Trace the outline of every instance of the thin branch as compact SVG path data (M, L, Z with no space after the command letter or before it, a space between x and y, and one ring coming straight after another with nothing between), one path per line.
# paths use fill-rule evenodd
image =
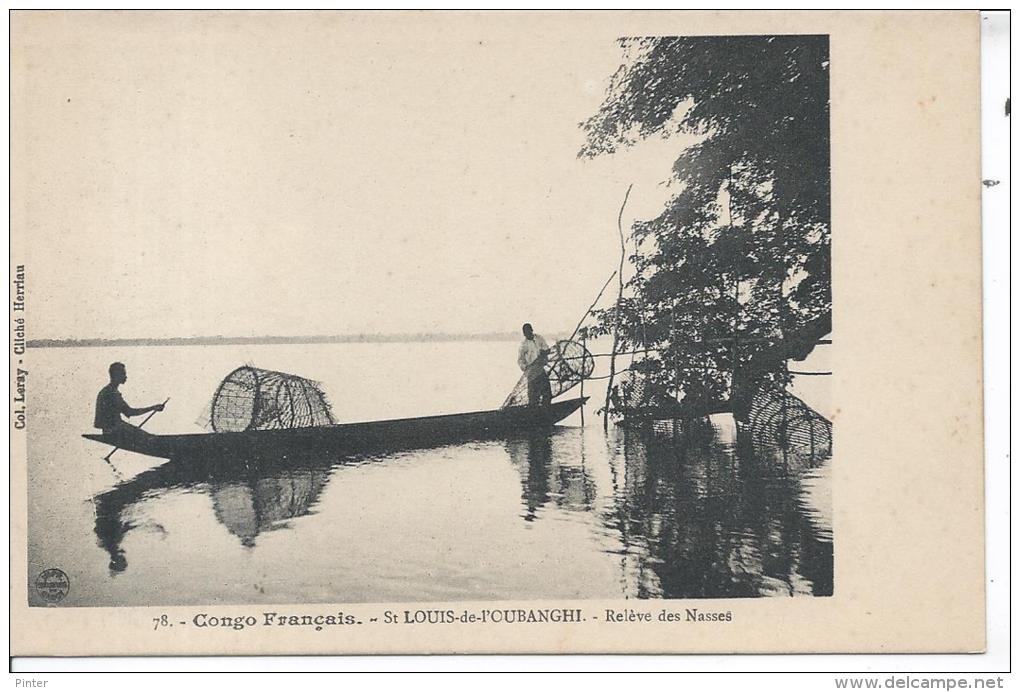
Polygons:
M579 331L582 325L601 298L605 290L608 286L611 280L618 274L615 270L606 281L602 288L599 292L595 299L584 314L572 333L569 339L572 341Z
M615 375L615 355L618 347L621 306L624 291L623 270L626 257L626 246L624 233L622 227L622 216L633 186L633 182L627 189L625 196L618 215L618 228L620 240L621 253L618 272L619 288L614 317L613 342L606 396L606 403L603 416L604 431L608 431L608 419L613 382Z

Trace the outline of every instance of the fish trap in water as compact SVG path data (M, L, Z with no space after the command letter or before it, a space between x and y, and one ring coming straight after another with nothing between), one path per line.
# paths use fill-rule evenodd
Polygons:
M329 403L318 383L292 374L261 369L248 365L238 368L225 377L218 387L211 403L208 422L214 432L236 432L252 430L288 429L336 424Z
M544 370L549 380L552 398L557 397L591 376L594 369L594 359L588 350L580 343L569 340L560 340L551 347ZM528 377L526 372L521 377L503 404L503 408L528 405Z
M784 389L766 384L760 388L752 400L748 424L755 447L760 450L779 449L801 453L812 460L832 456L832 423L797 397Z

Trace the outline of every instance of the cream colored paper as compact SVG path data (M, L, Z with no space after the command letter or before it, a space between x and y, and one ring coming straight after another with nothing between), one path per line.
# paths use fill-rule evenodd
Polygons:
M393 311L407 291L430 290L418 250L391 257L394 274L411 277L391 288L324 296L298 288L281 296L255 281L244 288L267 306L267 324L232 322L235 304L225 304L223 332L212 332L208 311L178 309L221 297L187 292L171 279L182 270L242 276L264 256L247 255L236 215L277 224L285 243L292 225L327 223L299 208L278 208L270 185L261 196L243 196L229 179L250 174L239 162L275 162L279 187L311 186L310 197L344 183L344 170L328 163L346 152L344 141L318 141L302 149L278 137L293 117L297 138L310 119L328 112L274 100L290 84L309 81L293 70L315 69L323 98L358 102L379 85L407 92L431 109L386 122L369 108L344 111L365 130L414 128L417 118L445 119L444 97L463 110L473 106L457 89L499 89L501 76L513 65L539 83L576 66L544 59L570 46L578 65L624 36L812 33L830 36L834 343L833 349L835 594L829 598L771 598L700 601L487 602L245 606L29 608L26 578L26 435L11 425L11 650L12 655L429 653L906 652L976 652L984 649L979 90L979 20L977 12L843 13L752 12L452 13L173 13L15 12L11 18L11 266L25 265L29 339L88 333L98 336L166 336L270 330L287 319L278 305L301 303L302 334L344 304L384 299ZM198 613L260 616L263 611L327 613L341 610L366 620L389 610L498 608L566 607L597 615L610 608L656 613L688 607L733 611L733 622L692 625L586 623L526 625L351 626L318 631L303 628L153 630L153 617L188 622ZM89 257L67 252L62 234L87 234L96 253L158 254L169 237L129 223L139 217L134 195L166 202L167 223L189 224L200 212L174 204L176 191L162 189L157 165L193 166L197 180L211 170L224 177L197 204L220 212L223 227L196 240L185 265L158 268L152 280L169 288L162 303L147 287L136 295L120 276L94 275ZM467 113L494 122L491 139L417 143L404 132L392 150L378 152L429 177L428 155L456 156L460 147L493 147L494 156L527 146L565 149L560 134L528 126L508 130L513 114ZM608 272L603 264L588 262L583 246L563 277L578 277L563 299L567 314L581 310ZM154 152L151 141L164 127L182 131L172 118L185 118L204 128L220 128L224 151L198 150L182 138ZM422 60L421 69L449 69L450 94L418 99L413 79L387 77L387 70L409 59ZM414 219L432 251L457 254L439 201ZM433 323L426 319L406 331L453 324L464 309L475 323L484 320L485 304L458 305L455 296L439 294ZM498 161L476 175L519 190L523 204L536 198L523 171ZM368 216L373 208L403 204L401 189L381 180L363 195L364 208L337 212ZM255 112L229 112L235 93L216 99L216 84L266 90ZM458 82L457 60L483 61L492 68L493 83ZM344 73L351 54L379 50L377 68L353 81ZM234 244L236 263L204 267L202 256L219 243ZM152 125L135 131L137 138L110 139L103 128L124 118ZM597 107L605 82L579 86ZM602 161L610 191L626 178ZM613 246L613 218L600 217L606 244ZM364 330L401 331L388 323L366 321ZM344 259L336 274L357 271L357 262ZM611 59L595 71L607 79L615 67ZM31 348L21 366L33 371ZM491 231L476 227L480 244ZM123 174L130 186L110 182Z

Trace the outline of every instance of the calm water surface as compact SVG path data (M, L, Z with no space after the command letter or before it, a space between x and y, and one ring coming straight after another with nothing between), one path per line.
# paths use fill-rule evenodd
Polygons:
M737 457L733 422L725 415L677 435L667 426L656 433L612 429L607 437L593 420L598 404L589 403L585 428L576 414L550 434L346 458L288 458L247 469L209 471L200 464L184 467L121 451L113 457L123 482L100 460L108 449L79 437L90 427L94 399L112 359L127 362L130 380L121 388L129 402L139 407L171 396L170 406L145 426L153 432L192 432L218 381L241 362L295 373L322 381L340 421L354 421L495 408L515 383L516 343L373 344L39 349L30 352L29 447L29 578L52 566L68 573L72 591L60 605L79 606L416 601L583 598L669 598L831 595L833 587L830 463L804 459L792 465Z

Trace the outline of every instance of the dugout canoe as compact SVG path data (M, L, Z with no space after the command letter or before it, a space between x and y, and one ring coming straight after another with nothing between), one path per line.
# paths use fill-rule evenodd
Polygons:
M166 459L200 456L205 457L251 458L264 455L285 456L289 453L323 452L340 453L377 449L426 447L473 439L492 439L547 428L561 421L581 407L588 398L584 397L551 403L548 407L513 407L493 410L423 417L276 430L252 430L240 432L173 434L153 434L137 429L128 434L83 434L84 438L148 456Z

